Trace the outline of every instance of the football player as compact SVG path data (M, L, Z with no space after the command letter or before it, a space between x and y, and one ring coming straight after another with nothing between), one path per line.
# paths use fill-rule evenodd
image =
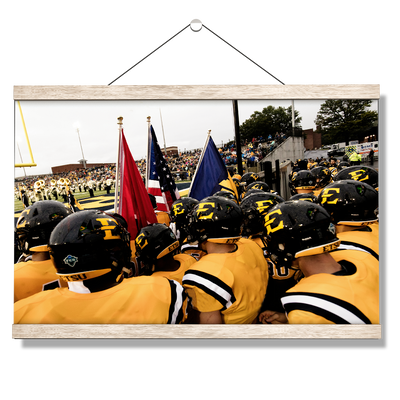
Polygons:
M291 195L307 193L309 194L313 194L313 192L316 187L316 177L310 171L306 170L302 170L293 173L289 182L289 186L291 193Z
M51 234L49 241L49 251L58 276L68 282L68 288L60 288L39 293L14 303L14 323L49 324L67 323L80 324L113 324L170 324L179 323L184 319L186 311L186 295L182 287L178 282L162 277L142 276L125 279L123 270L129 263L131 254L129 234L116 219L98 210L86 210L70 215L58 224Z
M22 299L44 290L50 290L57 287L68 286L56 274L48 252L47 245L52 231L58 223L72 213L71 209L65 205L57 201L51 200L42 200L24 209L17 221L15 230L18 249L22 253L18 261L14 266L14 302Z
M242 201L241 205L244 222L242 235L256 242L264 252L264 256L269 266L269 280L265 298L260 311L268 309L284 312L280 299L286 290L295 285L301 276L291 269L277 265L268 257L267 244L263 235L264 221L264 217L274 205L284 202L284 199L279 196L262 192L264 193L255 193L248 196Z
M200 201L189 216L189 241L197 241L201 249L208 252L184 274L183 285L191 300L192 309L188 317L199 323L234 324L245 324L252 323L256 318L263 302L268 282L268 265L259 246L253 240L241 238L243 219L241 208L234 201L215 196L210 196Z
M286 265L290 268L298 269L303 273L304 277L282 297L282 303L285 309L285 314L273 312L268 310L260 314L260 321L264 323L316 324L379 324L379 294L378 271L367 261L368 254L357 259L335 260L332 256L332 251L341 244L332 227L329 214L322 206L305 201L288 201L274 206L265 217L264 233L267 238L268 252L272 260L281 265Z
M180 252L186 254L190 255L194 257L198 260L206 253L200 249L197 243L189 243L187 239L189 231L188 230L188 217L190 213L193 209L199 202L198 200L190 197L184 197L177 200L172 204L172 206L170 213L170 217L171 221L170 226L171 229L179 240L180 244Z
M231 200L235 202L236 203L238 203L238 200L235 195L231 192L225 190L221 190L212 194L212 196L218 196L226 198Z
M275 191L271 190L268 184L264 182L260 181L257 181L250 184L246 187L246 192L242 195L242 199L249 191L254 190L261 190L267 193L272 193L278 195L279 195L278 192L273 192Z
M303 193L301 194L296 194L290 197L289 200L310 201L308 202L317 203L318 203L318 198L314 194L308 193Z
M331 215L331 221L335 224L337 236L341 239L341 244L337 251L346 250L354 250L365 251L372 255L377 261L373 263L378 267L379 255L379 225L378 218L375 212L378 206L378 192L371 186L366 183L353 180L344 180L333 182L322 190L318 198L318 202Z
M172 230L164 224L157 223L145 227L140 230L135 240L136 253L143 269L141 275L163 276L177 281L181 284L184 273L198 260L187 254L178 253L180 244Z
M240 184L241 192L240 197L242 197L244 192L246 192L248 186L253 183L255 182L259 182L260 181L260 177L257 173L251 172L247 172L242 176L240 180Z
M366 183L372 186L374 189L379 190L379 176L378 171L371 167L365 166L355 165L357 166L350 166L340 170L334 177L333 181L346 180L354 180Z
M313 192L315 196L319 196L318 195L322 189L330 183L332 179L331 172L327 167L321 166L319 166L312 169L311 172L316 178L316 186L314 191Z

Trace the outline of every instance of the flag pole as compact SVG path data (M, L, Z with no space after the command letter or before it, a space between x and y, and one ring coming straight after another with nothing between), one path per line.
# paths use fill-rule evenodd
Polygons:
M167 156L166 143L165 139L164 130L162 118L161 109L159 110L160 112L160 116L162 129L164 142L164 150L165 156Z
M238 174L242 176L243 174L243 169L241 143L241 139L239 121L238 105L238 101L236 100L232 100L233 108L234 125L235 133L235 138L237 157L237 168Z
M146 168L146 181L145 183L146 191L148 191L148 185L150 173L149 162L150 158L151 159L150 155L151 147L151 117L149 116L147 117L148 127L148 144L147 149Z
M199 167L201 163L206 149L211 135L211 130L208 130L208 132L205 144L203 148L202 153L199 159L199 161L196 167L195 173L191 181L191 185L190 185L188 193L188 197L190 197L192 186L192 185L195 180L196 175Z
M116 167L115 191L114 208L114 212L117 213L118 211L118 202L119 182L120 162L121 162L120 157L121 138L122 134L122 123L123 117L121 116L117 118L119 127L118 144L117 162Z

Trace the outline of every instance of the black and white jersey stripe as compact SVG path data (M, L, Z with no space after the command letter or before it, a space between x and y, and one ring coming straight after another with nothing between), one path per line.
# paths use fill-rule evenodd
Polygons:
M218 278L212 275L205 272L194 270L188 270L184 275L182 283L186 285L194 286L202 290L220 302L223 307L221 311L226 309L230 307L236 300L233 292L231 287L230 287Z
M345 241L341 241L341 242L338 248L332 251L335 252L345 250L355 250L362 251L366 252L370 254L379 261L379 254L378 254L370 248L364 245L355 242Z
M306 311L320 316L336 324L371 324L370 320L356 307L352 304L332 296L322 294L305 292L289 292L281 300L287 314L292 311L297 310Z
M173 280L168 280L171 288L171 300L169 310L169 316L167 324L179 324L182 320L184 315L183 304L185 299L187 295L182 286L177 282Z

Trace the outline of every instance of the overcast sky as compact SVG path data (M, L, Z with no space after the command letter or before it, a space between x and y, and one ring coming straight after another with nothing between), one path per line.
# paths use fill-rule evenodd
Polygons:
M116 162L118 143L118 117L122 115L124 132L135 161L145 157L147 150L147 117L151 116L151 121L161 147L166 146L177 146L180 151L203 148L209 129L214 142L218 145L234 138L234 128L232 102L228 100L207 100L119 101L20 101L21 108L32 151L33 158L37 166L24 168L26 175L51 173L51 167L78 162L82 157L82 152L88 163L111 163ZM30 163L30 155L18 103L15 101L15 163ZM240 124L250 117L254 111L260 111L269 105L288 107L292 104L290 100L243 100L238 102ZM297 100L294 105L302 118L302 129L315 129L314 120L322 102L315 100ZM16 168L15 177L24 176L24 169Z

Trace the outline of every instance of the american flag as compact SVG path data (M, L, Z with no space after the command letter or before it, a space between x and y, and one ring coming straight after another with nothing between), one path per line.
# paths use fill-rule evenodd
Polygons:
M173 177L160 149L153 127L150 124L149 129L148 154L147 161L147 177L146 181L148 194L149 193L155 196L157 204L157 210L162 211L169 212L173 202L180 198L179 192L175 184Z

